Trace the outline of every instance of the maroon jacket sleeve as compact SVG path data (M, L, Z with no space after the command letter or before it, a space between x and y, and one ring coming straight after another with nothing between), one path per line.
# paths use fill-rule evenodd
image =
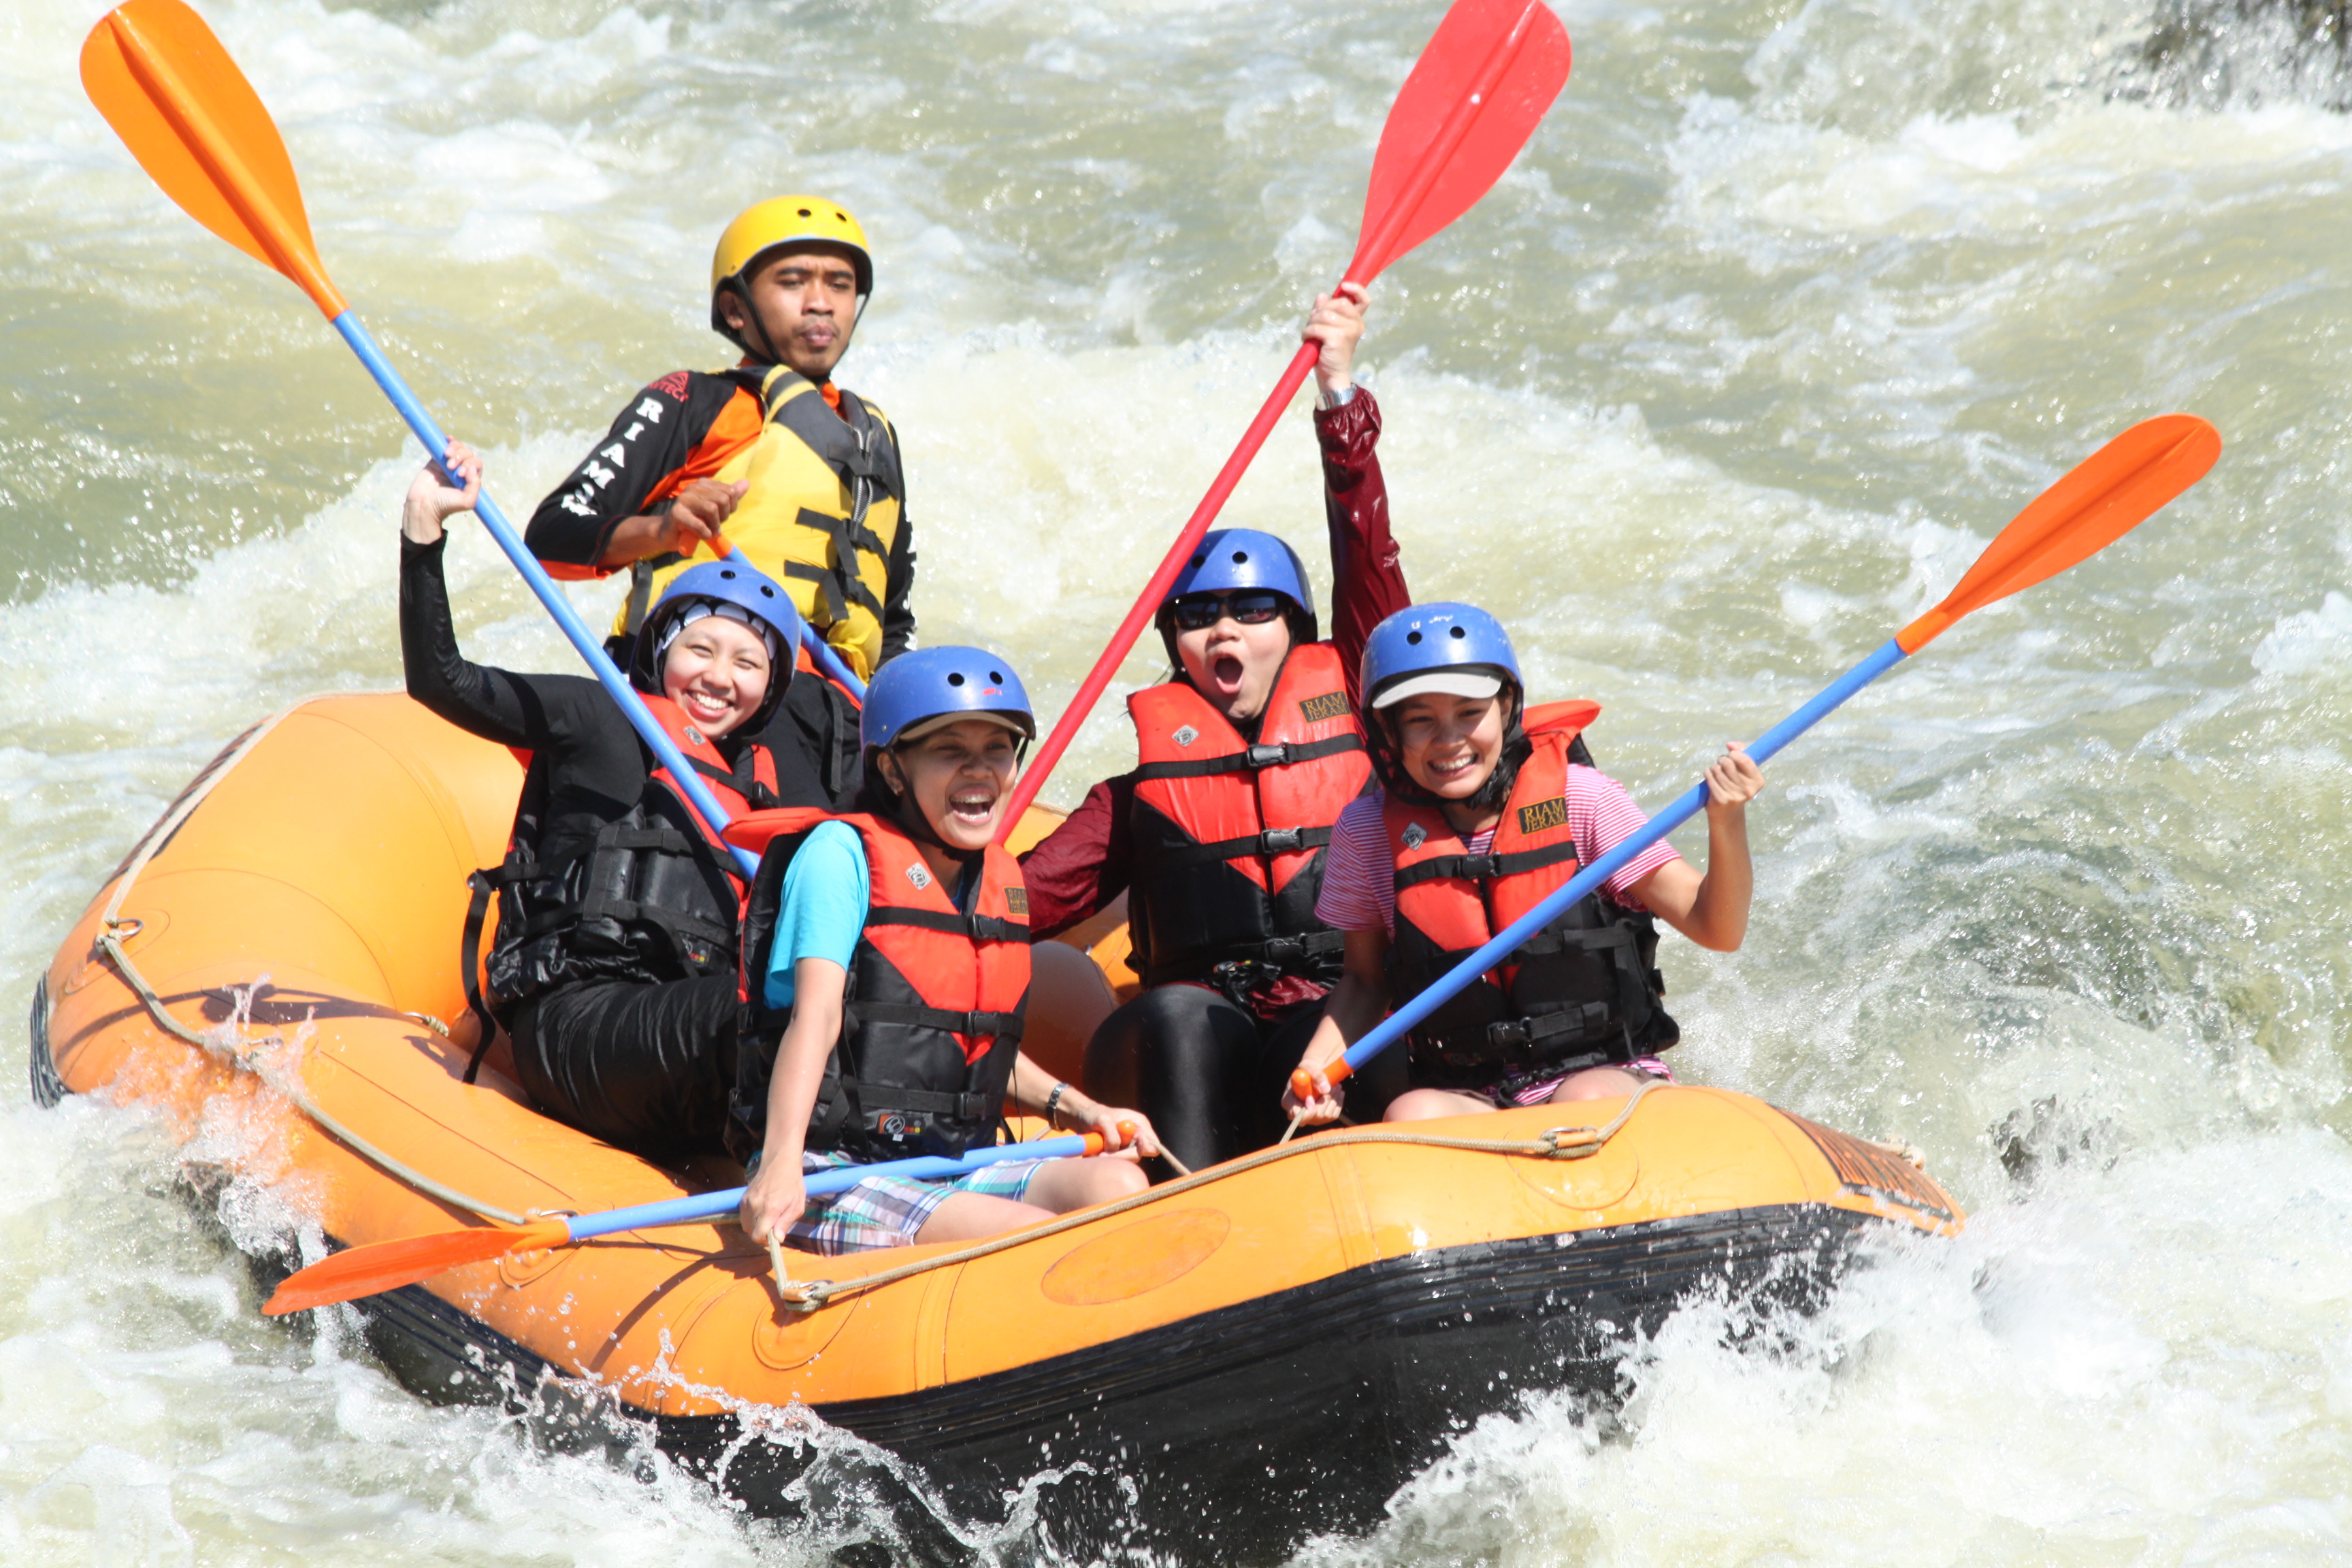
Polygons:
M1381 426L1379 407L1370 389L1360 387L1346 404L1315 412L1316 431L1322 450L1335 600L1329 636L1344 667L1350 702L1360 702L1359 678L1364 643L1381 620L1412 603L1391 529L1388 500L1375 449Z
M1130 864L1129 823L1135 781L1129 774L1095 784L1079 807L1041 843L1021 857L1033 942L1045 940L1093 916L1128 888Z

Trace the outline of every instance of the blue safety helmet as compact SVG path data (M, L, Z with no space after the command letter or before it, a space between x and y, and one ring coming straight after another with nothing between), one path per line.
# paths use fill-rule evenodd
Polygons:
M773 712L782 698L794 671L803 623L788 593L772 580L737 557L694 565L672 579L640 626L632 653L629 673L634 685L651 693L662 690L659 664L670 625L698 602L709 601L732 605L753 618L774 640L770 687L761 705L740 728L740 732L751 732Z
M1509 637L1499 622L1486 611L1465 604L1441 602L1408 607L1383 619L1368 637L1360 668L1360 687L1367 710L1377 710L1424 691L1438 691L1475 698L1491 696L1507 681L1517 701L1525 685Z
M887 748L930 727L926 721L989 715L1008 721L1025 741L1035 737L1035 722L1025 689L1009 661L982 648L951 646L907 651L884 665L868 685L860 721L861 749Z
M1156 620L1164 636L1171 631L1171 607L1175 600L1190 594L1255 589L1275 591L1289 598L1297 609L1292 626L1295 642L1315 642L1318 635L1313 595L1299 557L1284 540L1262 531L1236 528L1207 533L1186 562L1163 601Z

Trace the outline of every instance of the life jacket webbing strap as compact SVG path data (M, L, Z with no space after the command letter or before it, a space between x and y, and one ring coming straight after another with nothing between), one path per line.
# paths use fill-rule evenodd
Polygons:
M995 917L894 907L872 909L867 917L866 925L893 925L911 927L966 937L974 942L1008 942L1027 944L1031 940L1030 928L1024 923Z
M1545 1046L1554 1041L1584 1042L1622 1033L1622 1026L1614 1022L1612 1006L1604 1001L1565 1005L1511 1018L1438 1033L1422 1032L1417 1036L1448 1057L1466 1056L1484 1061L1538 1060Z
M1328 826L1305 828L1277 828L1238 838L1156 851L1153 858L1163 864L1183 864L1226 860L1247 855L1267 857L1319 848L1330 843L1333 830Z
M839 579L835 574L817 565L795 560L788 560L782 563L785 577L812 582L823 591L829 624L846 620L847 605Z
M1313 742L1272 744L1252 743L1241 751L1202 760L1143 763L1133 774L1139 780L1212 776L1228 773L1262 770L1269 767L1291 765L1366 748L1361 735L1349 733Z
M466 880L471 892L461 939L461 969L466 1000L478 1023L479 1033L477 1044L468 1060L461 1081L468 1085L475 1084L480 1068L494 1039L498 1026L483 994L479 978L481 937L493 887L493 872L483 868L470 871Z
M1145 984L1156 986L1167 979L1181 979L1223 963L1255 962L1285 968L1344 952L1345 933L1328 930L1267 938L1262 941L1183 950L1151 968Z
M940 1092L869 1084L862 1080L844 1079L843 1087L850 1091L861 1113L870 1118L877 1111L906 1111L949 1117L965 1122L986 1121L996 1114L986 1095L976 1092Z
M1019 1040L1023 1032L1023 1016L1016 1013L960 1012L918 1005L856 1001L845 1006L845 1032L854 1025L877 1023L932 1028L972 1037Z
M1500 855L1465 855L1432 858L1395 870L1393 883L1398 891L1429 881L1450 879L1490 880L1531 871L1576 858L1577 851L1572 842L1564 842L1545 847Z

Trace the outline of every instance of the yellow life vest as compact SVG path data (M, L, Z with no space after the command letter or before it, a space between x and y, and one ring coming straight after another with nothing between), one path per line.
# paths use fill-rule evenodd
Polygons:
M864 679L870 679L881 660L888 561L901 524L904 486L896 434L880 410L843 388L837 415L814 383L784 366L768 369L759 389L767 417L759 437L726 460L713 476L721 482L748 481L749 489L720 531L751 563L784 584L802 615ZM688 556L667 556L640 576L614 626L625 633L677 573L715 556L705 546Z

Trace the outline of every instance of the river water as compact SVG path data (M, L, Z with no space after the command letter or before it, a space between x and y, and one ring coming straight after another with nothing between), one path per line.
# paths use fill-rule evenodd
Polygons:
M1693 1309L1633 1357L1617 1424L1547 1404L1467 1433L1369 1542L1311 1544L1313 1563L2302 1563L2352 1555L2352 963L2343 845L2352 821L2351 119L2336 47L2221 0L1570 2L1577 71L1525 157L1478 209L1382 279L1363 359L1389 418L1383 454L1415 591L1484 602L1514 625L1537 691L1602 700L1594 748L1643 802L1663 804L1722 739L1755 734L1936 598L2032 494L2128 422L2179 407L2212 419L2229 449L2200 488L2092 563L1960 627L1786 754L1755 813L1759 910L1746 951L1717 958L1668 939L1685 1077L1747 1090L1861 1133L1909 1138L1974 1215L1960 1242L1895 1251L1772 1352L1732 1351L1722 1309ZM1011 648L1048 706L1062 699L1276 374L1307 299L1346 261L1380 120L1438 12L1427 0L974 0L613 5L605 0L217 1L205 9L285 128L328 265L446 425L489 451L493 489L524 513L642 380L723 356L701 323L709 240L739 205L785 188L838 194L875 237L881 282L842 378L887 406L906 436L926 637ZM296 292L171 209L83 100L74 59L103 0L11 0L0 45L0 810L8 837L0 987L21 1008L60 935L130 841L230 733L302 695L395 684L394 504L415 460L391 413ZM175 1191L173 1152L132 1112L86 1101L0 1111L0 1555L20 1563L815 1563L862 1530L853 1498L812 1527L753 1527L666 1469L542 1453L492 1415L420 1405L346 1341L264 1323L243 1268ZM569 656L478 531L462 530L451 571L469 651L496 662L562 668ZM1318 512L1303 400L1226 514L1314 543ZM1132 755L1109 718L1090 726L1049 800Z

